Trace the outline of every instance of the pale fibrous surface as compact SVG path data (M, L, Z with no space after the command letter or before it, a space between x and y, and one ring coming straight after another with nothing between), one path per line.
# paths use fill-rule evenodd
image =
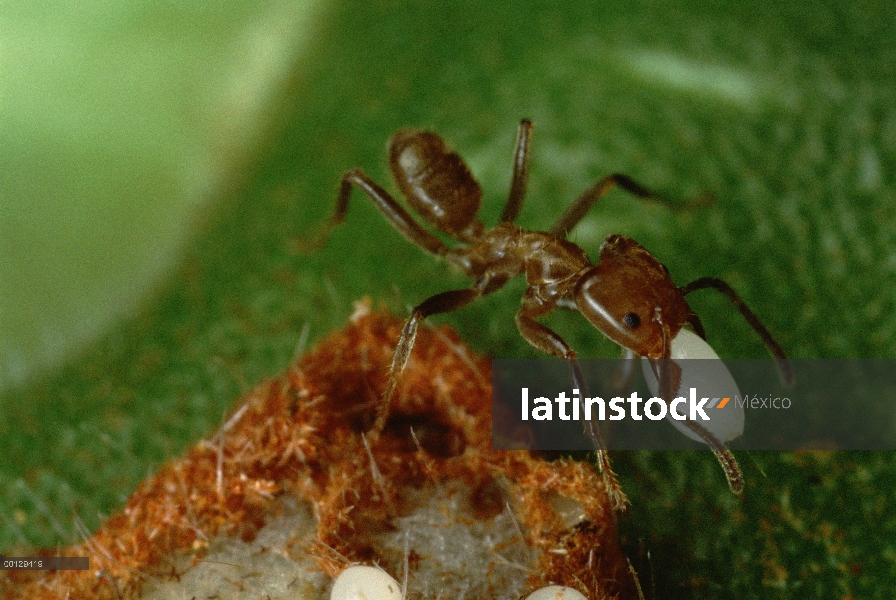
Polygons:
M281 514L270 519L253 540L246 542L237 537L223 536L210 540L207 553L202 560L195 561L195 553L185 553L173 558L172 569L179 577L154 577L144 586L142 600L180 600L184 598L226 598L230 600L298 600L308 598L321 598L330 584L327 575L320 570L313 556L289 555L290 544L296 537L313 535L315 524L310 508L306 503L297 503L294 498L287 497L278 502L275 512Z

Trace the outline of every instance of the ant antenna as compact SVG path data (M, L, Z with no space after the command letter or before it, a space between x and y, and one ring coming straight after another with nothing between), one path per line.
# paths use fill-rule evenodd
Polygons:
M758 318L735 291L723 280L712 277L702 277L680 288L681 293L685 295L700 289L711 288L725 295L759 336L769 351L777 361L777 365L782 382L785 386L790 387L794 382L794 376L792 366L786 354L782 348Z

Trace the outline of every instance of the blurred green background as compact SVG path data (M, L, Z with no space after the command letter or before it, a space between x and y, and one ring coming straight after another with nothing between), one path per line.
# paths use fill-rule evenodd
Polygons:
M896 12L884 2L567 2L308 2L272 0L265 2L4 5L0 14L0 529L0 549L73 542L118 508L144 476L218 426L237 398L264 377L281 371L299 351L346 320L354 302L366 295L399 313L433 293L469 283L402 239L361 194L355 194L347 222L318 252L300 252L301 245L329 215L340 175L358 166L391 189L383 149L392 130L415 125L439 132L465 157L486 193L481 217L493 224L506 197L516 125L523 116L536 122L529 196L518 223L528 228L546 228L581 191L607 172L623 172L674 200L667 204L644 202L614 191L571 236L594 257L604 235L623 232L650 248L681 284L706 274L728 279L794 357L885 358L896 356L896 204L893 167L896 163ZM624 542L649 597L888 598L896 585L896 460L891 453L740 453L748 488L743 500L731 495L710 452L616 454L614 460L634 506L622 523ZM452 323L476 350L500 358L537 356L517 335L512 319L524 286L520 283L438 322ZM722 357L763 357L764 346L723 298L702 291L689 298ZM547 319L582 356L616 356L617 350L574 313ZM688 199L713 197L707 206L687 209Z

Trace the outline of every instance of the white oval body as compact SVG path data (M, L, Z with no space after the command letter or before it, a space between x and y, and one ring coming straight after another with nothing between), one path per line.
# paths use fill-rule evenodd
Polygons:
M376 567L357 565L349 567L340 573L333 585L330 595L330 600L402 600L403 596L401 587L394 578L384 571Z
M695 388L698 395L705 396L710 393L721 398L731 398L722 409L703 407L710 421L698 421L721 442L731 441L743 434L744 424L744 412L743 405L738 405L734 397L741 398L737 385L728 369L708 343L690 330L682 328L672 341L671 350L671 359L678 360L707 359L705 363L699 364L699 369L695 363L678 363L682 368L682 380L679 388L672 397L682 396L688 398L690 388ZM659 384L648 360L644 359L642 363L645 378L653 396L659 396ZM690 438L705 443L699 435L679 421L670 416L666 416L677 429ZM679 413L687 414L688 410L686 405L679 407Z
M573 588L569 587L552 585L540 589L527 596L525 600L587 600L585 596Z

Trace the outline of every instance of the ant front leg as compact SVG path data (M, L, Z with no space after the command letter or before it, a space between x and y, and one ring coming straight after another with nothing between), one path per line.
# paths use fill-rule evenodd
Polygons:
M697 421L685 418L681 423L699 436L712 450L723 469L730 488L734 494L740 495L744 488L744 481L741 469L732 453L716 436ZM663 327L663 358L649 360L654 374L657 378L660 396L665 402L669 406L673 399L680 391L683 375L681 366L670 358L673 343L668 334L668 329Z
M518 329L523 338L534 347L544 352L566 360L569 364L574 385L578 388L580 395L580 402L584 403L588 394L588 388L575 353L563 339L554 331L538 322L534 318L549 311L551 307L543 303L530 288L524 296L521 309L517 315L516 320ZM597 425L591 420L586 420L585 430L594 445L605 488L613 508L622 511L627 507L628 501L612 470L604 441Z
M454 290L436 294L415 307L404 326L394 354L386 390L377 412L376 419L369 435L371 442L375 441L384 429L389 413L389 407L398 381L407 363L414 344L419 324L422 320L432 315L454 311L464 307L483 294L481 290L477 288Z
M622 357L618 366L614 370L605 387L612 391L607 395L616 396L621 396L630 391L633 385L635 374L635 368L640 364L640 359L636 353L628 348L624 348Z
M357 186L371 199L390 224L412 243L424 250L438 256L444 256L451 251L437 238L418 224L404 208L385 190L359 169L353 169L345 173L341 182L334 213L318 234L307 245L311 247L318 246L325 242L334 228L344 221L347 213L352 187Z
M690 420L686 420L681 422L701 437L713 452L722 467L731 490L735 495L742 495L744 488L744 480L742 472L734 456L728 448L709 431L696 421Z

